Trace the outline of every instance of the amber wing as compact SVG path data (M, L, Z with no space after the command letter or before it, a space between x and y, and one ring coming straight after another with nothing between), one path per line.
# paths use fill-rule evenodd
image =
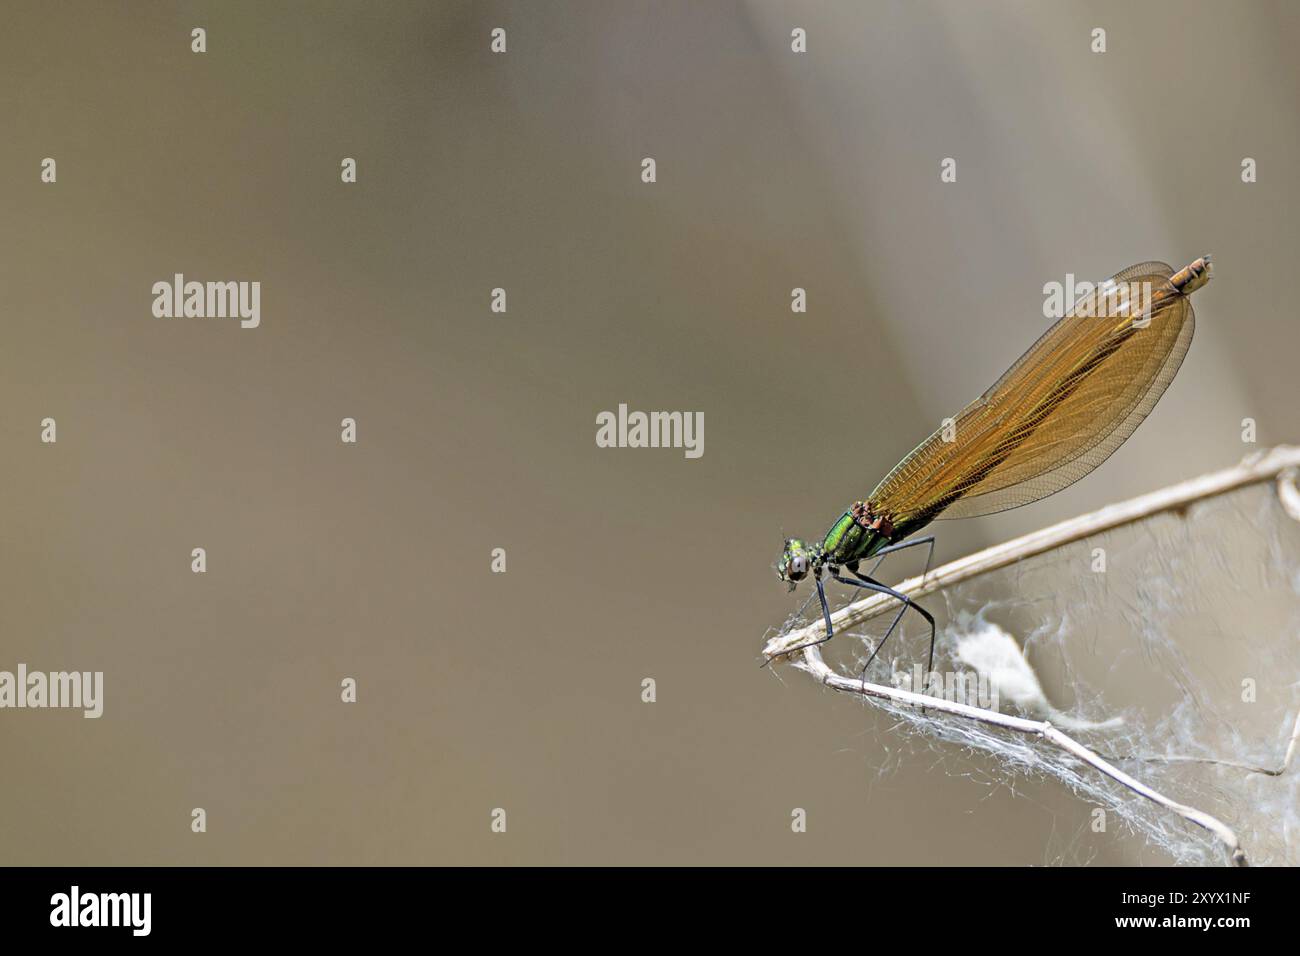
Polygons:
M1162 263L1148 262L1128 268L1077 302L1068 314L1049 329L990 389L960 412L948 429L940 428L893 469L870 495L878 513L891 516L895 522L978 516L1021 506L1055 493L1094 470L1129 437L1154 406L1175 375L1191 343L1195 321L1189 298L1168 282L1174 270ZM1143 287L1148 282L1151 296L1148 322L1123 290Z

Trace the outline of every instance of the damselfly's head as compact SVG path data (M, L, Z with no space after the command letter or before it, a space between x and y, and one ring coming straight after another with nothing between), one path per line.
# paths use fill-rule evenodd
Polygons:
M776 567L779 579L789 584L789 590L793 591L797 583L818 567L820 559L820 546L814 545L810 546L800 539L790 538L785 541L782 553L778 559Z

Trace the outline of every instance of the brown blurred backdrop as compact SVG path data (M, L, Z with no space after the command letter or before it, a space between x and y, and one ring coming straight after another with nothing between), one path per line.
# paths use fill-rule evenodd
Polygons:
M1129 840L1078 833L1086 814L1052 782L989 790L952 771L984 757L892 761L889 722L782 669L758 669L760 640L795 607L771 571L783 531L817 535L932 428L992 382L1043 330L1043 283L1108 275L1136 261L1215 255L1216 281L1197 296L1198 331L1185 366L1152 417L1097 475L1038 505L991 518L940 525L937 561L1240 459L1242 418L1256 418L1260 445L1300 438L1295 303L1300 8L1279 3L73 3L9 3L0 35L0 286L4 291L0 416L7 480L0 515L0 668L104 670L104 717L61 711L0 711L0 863L357 863L1034 863L1151 861ZM220 320L152 318L150 285L180 271L197 280L261 280L261 328ZM596 448L595 415L619 406L704 412L705 454ZM790 833L791 808L808 809L809 833ZM358 420L357 445L340 444L342 417ZM340 183L341 158L357 158L359 182ZM808 289L809 313L790 313L793 287ZM339 681L357 678L358 703L340 703ZM509 833L490 833L492 808L507 809ZM39 443L44 417L58 420L57 445ZM507 29L508 53L488 51L493 27ZM190 573L193 547L207 548L208 573ZM192 807L206 808L208 833L190 833ZM57 159L58 183L40 183L42 158ZM191 28L206 28L208 53L190 52ZM942 158L958 160L957 183L939 182ZM790 52L792 28L808 30L808 53ZM1241 183L1242 158L1258 160L1259 182ZM644 156L657 159L658 183L639 181ZM508 292L508 314L488 311L496 286ZM507 573L489 573L494 547L507 549ZM1090 52L1092 28L1107 29L1107 53ZM644 677L657 680L658 703L640 702Z

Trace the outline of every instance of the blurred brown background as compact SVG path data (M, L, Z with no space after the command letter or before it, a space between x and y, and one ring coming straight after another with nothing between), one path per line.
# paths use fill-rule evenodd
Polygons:
M356 863L1031 863L1147 860L1131 841L1081 832L1086 814L1052 782L989 790L959 773L984 757L892 761L889 722L783 668L759 670L760 641L795 605L771 572L783 531L816 535L943 419L990 384L1043 330L1043 283L1110 274L1136 261L1215 255L1216 280L1196 298L1199 328L1184 369L1150 419L1097 475L1038 505L983 520L940 524L937 561L1240 459L1242 418L1257 419L1260 446L1300 438L1295 303L1300 8L1288 3L72 3L9 3L0 35L0 285L5 291L0 379L6 496L0 511L0 668L104 670L105 715L97 722L68 711L0 711L0 863ZM243 331L234 320L153 319L150 286L178 271L193 279L262 281L262 327ZM595 415L618 406L704 412L706 454L596 448ZM339 183L341 158L358 159L359 183ZM339 443L342 417L358 420L358 445ZM508 54L489 53L491 28L508 30ZM790 833L791 808L808 809L809 833ZM58 419L58 444L39 443L43 417ZM808 289L808 315L790 313L794 286ZM190 808L207 809L208 833L190 833ZM487 309L494 286L508 290L507 315ZM208 573L190 573L191 548L207 548ZM508 810L509 833L489 832L492 808ZM344 676L360 684L355 706L338 701ZM493 547L507 549L508 573L489 573ZM640 183L642 157L657 159L658 183ZM957 183L939 183L942 158L957 158ZM1259 183L1241 183L1242 158L1258 160ZM38 179L45 156L58 160L57 185ZM808 53L789 51L794 26L808 30ZM1106 28L1108 53L1089 52L1093 27ZM640 703L642 678L657 680L658 703ZM207 54L189 52L195 26L207 29Z

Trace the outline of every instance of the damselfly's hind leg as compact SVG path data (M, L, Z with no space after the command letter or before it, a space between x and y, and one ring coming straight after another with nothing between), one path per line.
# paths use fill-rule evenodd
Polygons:
M865 576L874 580L877 570L889 554L898 552L911 547L923 545L927 545L927 556L924 570L921 577L922 583L928 575L933 556L935 540L935 536L927 536L887 546L875 554L876 560ZM855 591L850 596L848 603L851 604L856 601L863 586L854 583ZM857 576L857 562L845 566Z
M927 556L922 577L922 582L930 571L934 550L935 536L927 536L887 546L876 553L876 561L865 576L873 579L876 571L887 555L912 547L922 545L927 545Z
M900 622L904 612L910 607L920 614L930 625L931 637L926 677L927 681L933 668L933 658L936 639L936 627L935 620L931 614L905 594L880 583L869 576L861 574L855 567L845 565L855 579L849 579L837 574L833 575L838 582L851 586L863 588L894 597L900 601L902 605L885 635L872 652L862 670L862 680L865 681L865 673Z
M935 536L931 535L890 545L875 553L875 562L865 576L860 574L856 561L845 566L859 581L845 582L856 588L848 603L855 601L859 592L867 586L860 579L875 580L875 573L888 555L913 547L923 545L927 547L927 555L921 578L922 583L930 572L935 544ZM875 649L862 672L863 680L866 671L875 656L897 627L910 602L904 600L898 612L884 636ZM930 661L933 657L933 634ZM918 611L922 610L918 605L912 604Z

